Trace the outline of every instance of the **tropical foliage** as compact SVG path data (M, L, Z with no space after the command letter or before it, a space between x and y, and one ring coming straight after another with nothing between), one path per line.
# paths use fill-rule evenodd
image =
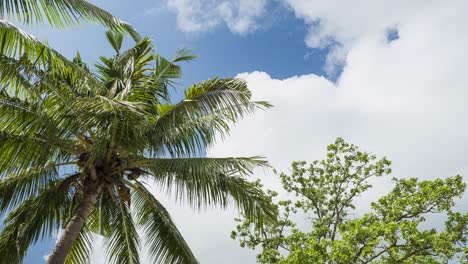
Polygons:
M0 24L6 23L5 19L18 22L24 25L34 25L48 23L50 26L63 28L78 24L83 21L100 23L110 29L124 33L128 33L136 39L140 38L138 33L127 23L118 19L108 12L84 0L39 0L35 1L27 0L2 0L0 3Z
M279 209L278 221L264 224L263 231L255 227L249 218L240 219L236 230L232 232L232 237L239 240L241 246L253 249L260 247L261 251L257 257L258 263L289 263L293 264L320 263L453 263L468 263L468 214L454 211L455 200L463 195L466 185L460 176L441 179L420 181L415 178L405 179L393 179L394 187L390 192L371 205L371 211L355 218L356 198L372 187L369 182L372 177L380 177L390 173L390 162L385 158L377 160L375 156L359 150L356 146L347 143L338 138L335 143L328 146L327 159L307 164L303 162L293 162L291 174L281 173L280 177L285 191L296 197L294 200L281 200L276 203ZM445 228L429 228L434 221L441 220L445 215ZM269 190L269 196L272 201L277 199L277 193Z
M121 51L123 37L121 33L107 32L107 38L117 54L112 57L102 57L92 70L77 56L71 61L36 39L6 22L2 22L0 36L0 196L0 216L7 214L0 237L0 263L20 263L31 245L62 230L61 236L47 263L87 263L93 246L93 233L105 237L109 263L139 263L139 250L143 245L137 231L141 230L154 263L197 263L196 259L165 208L150 191L146 182L154 182L162 192L170 192L180 201L198 209L216 206L225 207L231 203L236 205L246 217L260 226L265 220L273 218L273 208L261 190L244 178L257 166L266 166L266 162L258 157L236 158L200 158L205 149L229 133L229 122L234 122L260 108L269 107L268 102L251 102L251 94L243 80L214 78L191 86L185 90L183 100L171 104L169 91L181 74L179 63L195 58L186 50L179 50L171 61L155 53L149 38L143 38L128 50ZM66 3L80 3L84 1L62 1Z

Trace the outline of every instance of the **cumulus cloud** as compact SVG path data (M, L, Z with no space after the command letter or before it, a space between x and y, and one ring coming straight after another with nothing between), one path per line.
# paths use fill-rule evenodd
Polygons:
M402 25L417 21L422 16L455 6L464 6L466 1L462 0L439 1L435 0L416 0L412 1L398 0L393 1L381 0L362 0L348 1L332 0L328 1L314 0L280 0L276 1L258 0L253 1L249 0L166 0L166 7L176 13L177 23L180 30L187 32L202 32L211 30L220 25L224 24L233 32L241 35L255 31L264 17L270 15L267 11L267 4L273 3L286 7L283 12L293 11L298 18L303 20L308 27L308 33L305 39L306 44L312 48L326 49L328 54L325 69L329 76L336 76L346 61L346 57L351 49L361 39L367 36L377 34L384 34L390 30L397 30Z
M304 20L309 26L309 32L306 38L307 45L313 48L328 48L331 50L328 57L326 68L329 73L333 73L337 66L341 66L345 62L348 51L363 38L370 35L378 34L382 34L390 28L397 28L401 25L416 23L423 17L427 17L428 14L437 14L438 10L443 10L458 6L466 8L466 1L460 0L441 1L429 0L416 0L412 1L396 0L392 1L382 0L364 0L346 1L332 0L328 1L314 0L284 0L288 5L295 12L296 16Z
M253 1L247 0L234 0L230 1L216 0L167 0L167 7L177 13L177 25L182 31L189 32L197 32L210 30L221 24L225 24L232 32L239 34L245 34L253 31L257 28L258 20L264 15L266 4L266 0L257 0Z
M384 16L381 21L369 19L369 23L376 23L382 26L364 30L348 35L347 29L331 31L334 37L339 36L340 41L351 43L346 53L344 70L337 82L332 82L323 77L312 74L276 80L264 72L243 73L238 76L246 79L256 99L269 101L275 105L272 110L261 112L236 124L228 140L216 146L208 152L210 156L241 155L266 155L273 166L286 172L292 160L310 161L324 157L326 145L340 137L380 156L388 156L393 162L393 177L418 177L424 180L463 174L468 182L468 125L466 121L468 110L465 100L468 96L466 73L468 35L464 34L464 27L468 22L468 2L452 1L438 7L422 5L418 11L402 20L390 20ZM346 23L358 23L359 15L345 12L348 8L343 8L342 17L327 17L326 12L318 14L329 26L333 24L346 28ZM389 178L375 181L373 190L361 201L360 209L367 207L370 201L390 190ZM388 43L384 28L398 22L398 39ZM271 172L261 178L271 186L277 186L279 182ZM457 204L457 209L466 211L468 199L467 195ZM307 9L317 12L311 4ZM329 2L320 1L324 6ZM376 19L385 13L379 13Z
M279 80L271 78L267 73L259 72L241 74L257 98L271 101L276 107L272 110L259 113L237 124L228 141L217 145L210 153L214 155L223 155L228 153L259 154L267 155L274 165L283 168L292 160L301 159L309 160L319 158L326 145L336 137L341 136L365 148L383 155L387 155L395 161L395 174L399 176L440 177L467 172L468 126L465 121L468 111L465 100L468 96L465 70L468 53L464 51L468 43L468 36L460 31L462 25L468 22L465 14L468 4L460 5L448 5L443 8L427 10L414 15L413 19L399 25L399 40L388 43L386 37L377 31L358 37L349 51L343 73L336 84L314 74ZM348 16L348 20L353 20L355 16Z

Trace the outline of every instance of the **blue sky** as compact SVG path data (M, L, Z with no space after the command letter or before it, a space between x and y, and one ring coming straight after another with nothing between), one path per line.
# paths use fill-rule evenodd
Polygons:
M224 24L205 32L186 33L177 28L175 14L166 8L163 1L139 1L137 5L130 1L122 1L118 4L112 4L106 1L94 1L100 6L133 25L144 36L148 36L153 39L158 51L165 56L171 57L178 48L188 48L201 57L185 67L184 81L188 83L198 81L215 76L233 76L241 72L247 72L258 70L269 72L273 77L280 78L305 74L312 72L322 74L326 50L312 49L305 44L304 39L308 27L289 9L278 4L268 6L268 11L274 12L274 19L270 17L270 21L262 21L261 28L254 32L241 35L230 31ZM111 51L106 44L102 28L98 26L86 26L65 31L59 30L41 30L38 34L43 39L47 39L50 44L65 54L72 56L78 49L87 62L92 62L100 55L110 55ZM148 12L152 8L157 10Z
M208 150L208 156L241 156L264 155L277 170L287 170L292 160L313 160L322 158L326 146L339 136L371 152L389 157L393 162L393 176L430 179L468 173L468 140L466 72L468 37L466 33L468 2L464 0L432 1L422 0L355 0L351 1L331 0L168 0L114 1L94 0L93 2L134 25L143 35L152 37L159 53L170 58L177 48L191 48L200 58L184 66L184 86L215 76L239 76L246 79L255 99L270 101L275 107L268 111L262 111L234 125L229 139ZM234 227L235 210L203 212L197 213L159 196L166 205L201 263L216 264L255 263L255 254L239 247L236 242L229 239L229 233ZM65 31L46 29L30 29L69 57L79 50L88 63L93 63L99 55L111 55L111 49L105 44L104 29L98 26L86 26ZM389 179L380 179L374 183L374 188L359 203L356 214L366 211L370 202L390 189ZM52 247L54 240L40 243L31 250L25 263L39 263ZM278 187L278 179L269 170L256 172L254 176L263 178L267 186ZM466 211L468 207L467 195L458 202L457 208ZM104 263L96 255L93 263Z

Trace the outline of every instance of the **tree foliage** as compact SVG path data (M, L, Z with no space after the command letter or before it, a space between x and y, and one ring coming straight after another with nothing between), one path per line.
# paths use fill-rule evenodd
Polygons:
M145 244L153 260L160 263L198 263L194 255L165 208L149 190L146 182L155 182L163 192L172 192L180 200L198 208L235 204L250 220L260 225L273 217L273 209L263 192L245 178L255 167L268 165L261 157L219 158L200 158L203 151L216 142L216 135L226 136L229 132L229 125L259 108L269 107L269 103L252 101L250 92L243 80L230 78L214 78L188 87L182 100L176 103L171 102L170 90L181 75L180 63L196 58L187 50L179 50L171 61L155 53L150 39L144 37L128 50L121 50L123 36L116 31L106 34L116 54L111 57L101 57L94 71L83 62L78 54L73 60L69 60L45 44L8 23L0 24L5 28L0 34L0 146L0 217L6 216L0 239L0 263L20 263L33 243L64 229L84 212L89 214L67 257L67 263L87 263L93 246L92 233L99 234L105 238L109 263L140 263L138 251ZM137 231L140 227L147 240L143 243ZM88 207L83 207L85 200Z
M232 232L232 238L239 240L241 246L253 249L260 247L261 252L256 256L259 263L292 263L296 264L319 263L451 263L455 261L468 264L468 213L454 212L455 200L463 195L466 185L460 176L448 177L444 179L429 180L407 179L393 179L394 187L390 192L371 204L370 211L359 217L354 217L357 196L365 196L365 191L372 187L369 182L369 178L389 175L391 162L385 158L379 159L374 155L362 151L338 137L335 143L328 146L326 159L308 164L304 162L293 162L291 174L280 173L283 189L296 197L292 200L280 200L276 202L278 209L277 222L268 222L260 229L254 227L249 219L236 219L239 223L236 230ZM445 227L429 228L431 222L425 219L436 216L440 218L445 216ZM278 192L268 191L271 202L277 200ZM306 216L308 220L304 223L298 219L297 215Z
M115 17L108 12L84 0L37 0L33 1L29 0L2 0L0 3L0 24L6 23L6 19L12 21L18 22L24 25L37 25L46 23L53 27L64 28L79 24L83 22L100 23L109 29L123 33L129 33L137 41L140 37L139 35L131 25Z

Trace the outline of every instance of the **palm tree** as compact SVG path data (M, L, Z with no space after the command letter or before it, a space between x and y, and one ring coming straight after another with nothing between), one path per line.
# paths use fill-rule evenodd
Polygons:
M33 1L29 0L0 0L0 24L6 23L6 19L16 21L26 25L42 24L45 22L54 27L63 28L78 24L82 21L99 23L112 30L121 32L129 33L136 41L140 38L139 34L127 23L118 19L108 12L84 0L37 0Z
M130 49L120 53L123 34L108 32L107 37L116 54L112 57L101 57L93 73L78 55L71 62L46 45L9 24L8 34L0 34L0 177L0 217L7 214L0 237L0 263L18 263L23 259L30 245L63 230L47 263L87 263L93 244L93 232L105 238L109 261L113 263L139 263L139 250L142 242L136 230L141 230L154 263L197 263L196 259L165 208L147 188L147 183L154 183L164 192L170 192L180 201L198 209L219 206L223 208L233 202L245 215L259 224L273 217L273 208L260 190L245 178L255 167L268 165L260 157L236 158L213 158L201 157L204 150L229 133L229 122L234 122L258 108L270 107L267 102L251 102L251 94L243 80L214 78L191 86L184 91L184 100L171 104L169 90L181 75L179 63L195 58L186 50L179 50L172 61L153 53L151 41L147 38L140 40Z

